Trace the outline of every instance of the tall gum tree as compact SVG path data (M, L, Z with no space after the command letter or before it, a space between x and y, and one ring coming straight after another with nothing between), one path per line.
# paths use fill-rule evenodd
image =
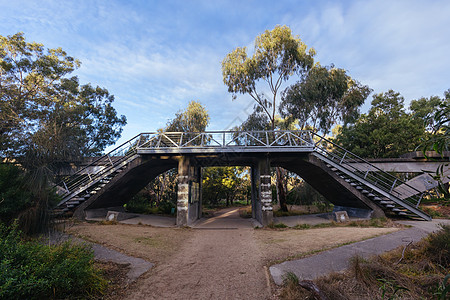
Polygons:
M307 45L301 41L300 37L292 35L291 29L287 26L281 26L277 25L273 30L267 30L255 38L255 48L252 56L248 56L246 47L239 47L227 54L222 63L222 72L224 84L228 87L228 92L233 93L233 99L236 99L237 94L247 94L251 96L256 103L257 110L262 110L267 115L272 130L275 130L275 121L277 105L277 100L280 89L285 82L294 74L301 76L307 72L314 64L315 49L311 48L307 51ZM282 182L282 170L277 167L277 192L281 209L287 212L287 207L285 203L285 195ZM266 95L262 92L263 88L257 84L261 82L265 82L265 87L270 89L270 95Z
M254 99L258 107L263 110L269 119L273 130L275 127L275 116L277 104L277 99L282 84L295 74L301 75L308 71L313 65L314 61L315 50L311 47L307 52L307 47L298 36L293 36L290 28L286 26L277 26L272 30L267 30L255 39L255 47L252 57L248 55L246 47L239 47L227 54L222 63L222 72L224 84L228 87L228 92L233 93L233 99L237 99L237 94L248 94ZM262 87L257 84L260 82L265 82L272 95L265 95L262 91Z
M345 70L333 67L324 67L317 63L302 80L287 88L282 95L282 101L280 105L280 112L282 116L288 120L297 121L301 129L312 128L310 129L320 131L325 135L329 133L333 125L342 122L346 124L356 120L359 115L359 108L367 98L372 90L367 86L363 85L349 76Z

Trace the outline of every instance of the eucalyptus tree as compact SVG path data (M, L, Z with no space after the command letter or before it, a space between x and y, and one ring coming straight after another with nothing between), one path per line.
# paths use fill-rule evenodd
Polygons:
M355 120L359 115L359 108L364 102L372 90L367 86L361 84L349 76L345 70L333 67L326 67L316 64L308 73L304 78L286 89L283 93L280 108L280 114L288 120L297 121L301 129L311 128L320 131L326 135L331 131L332 126L342 122L346 124Z
M35 42L29 43L21 32L8 37L0 36L0 134L1 144L0 153L5 157L24 158L31 157L33 163L39 163L40 158L44 164L71 159L82 156L98 155L109 145L113 144L120 136L123 127L126 123L126 118L118 115L112 104L115 98L104 88L91 86L90 84L81 85L76 75L69 77L72 72L80 66L80 62L72 57L60 48L54 49L45 49L43 45Z
M430 136L430 132L427 131L428 124L431 124L427 117L440 112L439 104L433 96L429 99L423 98L411 102L409 111L405 109L404 100L400 93L390 90L387 92L374 95L371 104L371 108L367 114L363 114L352 124L342 127L335 140L345 148L362 157L367 158L371 158L396 157L407 152L417 150Z
M206 108L200 102L194 101L190 101L187 107L184 111L178 111L175 116L175 118L169 121L164 131L171 132L204 132L209 123L210 119L209 114Z
M0 36L0 156L2 160L17 162L27 174L26 187L31 193L28 209L21 214L32 229L38 227L41 220L40 216L45 215L49 200L48 183L54 173L61 165L84 156L98 155L109 145L113 144L120 136L126 121L125 116L118 116L112 105L114 98L106 89L88 84L81 85L77 77L70 74L81 65L78 60L70 56L60 48L48 49L39 43L26 41L23 32L8 36ZM13 199L2 199L7 202Z
M275 117L277 105L277 99L282 85L294 74L301 75L308 71L312 66L314 62L315 49L311 48L307 51L307 47L298 36L293 36L290 28L286 26L277 26L272 30L267 30L255 39L255 48L251 57L247 52L246 47L239 47L227 54L222 63L222 72L224 84L228 87L228 92L233 93L233 99L237 99L237 94L249 94L254 100L258 108L266 114L273 130L275 127ZM270 95L264 93L268 88ZM262 86L258 83L265 82Z
M277 104L277 100L282 86L292 75L296 74L300 76L305 73L313 66L315 51L313 48L307 49L307 45L297 36L292 35L291 29L287 26L277 26L272 30L268 30L256 37L253 55L249 56L246 47L239 47L227 54L222 63L222 72L224 84L228 87L228 92L233 93L233 99L236 99L237 94L247 94L251 96L256 103L256 110L264 112L269 120L271 130L275 129L275 123ZM277 189L279 198L280 205L282 210L287 211L287 207L285 203L285 196L283 190ZM276 186L282 186L281 179L281 170L277 167L277 180L281 182ZM268 89L270 91L267 96L263 91ZM264 83L261 87L260 83Z

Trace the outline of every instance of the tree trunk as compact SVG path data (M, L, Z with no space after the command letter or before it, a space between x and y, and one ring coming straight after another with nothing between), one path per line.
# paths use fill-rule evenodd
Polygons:
M281 167L277 167L276 170L277 175L276 178L276 182L278 199L281 211L287 212L288 210L286 203L286 194L284 189L283 178L283 170Z

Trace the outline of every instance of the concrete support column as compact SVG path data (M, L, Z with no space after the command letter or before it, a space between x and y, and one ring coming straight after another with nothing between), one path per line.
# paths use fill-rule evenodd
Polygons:
M179 158L178 171L178 181L177 218L176 222L177 226L188 226L200 218L201 214L201 167L197 167L188 156L183 156Z
M272 198L271 185L270 167L270 163L268 159L263 159L258 162L259 176L259 195L261 206L261 220L258 220L265 226L273 222Z
M177 205L177 217L176 222L177 226L187 226L188 224L189 188L189 158L184 156L179 159L178 168L178 182Z
M259 170L257 165L251 167L251 193L252 213L252 217L260 222L261 222L262 217L261 210L261 203L259 197L259 181L260 183L259 176Z
M252 217L265 226L273 222L272 199L271 187L270 164L269 160L267 158L263 158L258 161L251 169L251 181L252 211Z

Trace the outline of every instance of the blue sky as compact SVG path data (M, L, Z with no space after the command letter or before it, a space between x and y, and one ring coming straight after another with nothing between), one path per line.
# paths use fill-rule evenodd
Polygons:
M6 36L23 31L28 41L40 42L49 48L61 47L70 55L81 60L82 65L76 72L81 82L106 87L116 98L114 105L119 114L126 115L128 121L121 142L141 132L153 131L160 128L191 100L198 100L207 107L211 117L210 130L224 130L240 123L251 110L252 100L247 96L240 96L233 101L222 81L221 62L227 53L240 46L253 47L254 38L265 30L274 28L277 24L289 26L308 46L317 49L316 61L324 65L333 64L348 71L352 77L370 86L376 94L393 88L405 97L406 103L413 99L435 95L442 96L444 91L450 88L450 1L417 1L413 0L361 1L244 1L189 1L107 1L81 0L77 1L45 0L33 1L13 0L0 0L0 35ZM367 109L372 98L370 96L362 111Z

